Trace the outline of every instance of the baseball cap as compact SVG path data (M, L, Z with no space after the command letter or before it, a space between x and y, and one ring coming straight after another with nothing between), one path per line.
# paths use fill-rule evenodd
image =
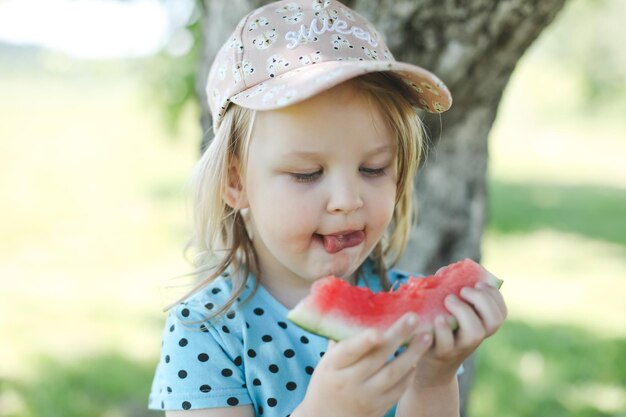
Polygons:
M336 0L284 0L268 4L251 12L241 19L233 33L218 52L209 73L206 90L213 119L213 130L217 130L230 102L254 110L272 110L295 104L352 78L371 72L390 71L399 76L414 94L413 105L428 112L439 113L446 111L451 106L452 100L449 90L439 78L425 69L416 65L396 61L379 32L361 15Z

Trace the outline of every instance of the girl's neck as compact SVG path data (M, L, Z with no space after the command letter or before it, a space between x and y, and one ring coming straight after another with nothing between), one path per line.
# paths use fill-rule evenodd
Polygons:
M269 278L255 269L253 273L267 292L285 307L288 309L294 308L297 303L308 295L313 282L302 281L294 282L284 280L274 276ZM346 280L351 284L354 285L356 281L356 273Z
M264 279L261 277L260 282L268 293L270 294L287 309L292 309L302 299L308 295L310 288L310 284L305 282L299 285L286 285L282 282L271 279Z

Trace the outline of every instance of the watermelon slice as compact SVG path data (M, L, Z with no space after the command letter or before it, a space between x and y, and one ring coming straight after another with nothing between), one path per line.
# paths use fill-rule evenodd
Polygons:
M465 259L442 268L432 276L420 278L410 277L406 283L388 292L373 293L370 289L351 285L344 280L331 276L320 279L312 285L310 294L296 305L287 315L291 321L313 333L335 340L342 340L369 328L384 330L388 328L405 313L414 312L418 314L421 321L431 325L437 315L444 315L453 329L458 326L444 305L444 298L450 294L458 295L463 287L473 287L480 282L484 282L499 289L503 281L497 278L477 263L469 259Z

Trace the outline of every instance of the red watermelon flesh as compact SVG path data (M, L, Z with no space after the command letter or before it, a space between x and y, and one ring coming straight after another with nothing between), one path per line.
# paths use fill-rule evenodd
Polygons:
M499 288L503 281L497 278L477 263L469 259L465 259L442 268L432 276L416 278L411 276L406 283L388 292L373 293L370 289L351 285L344 280L331 276L320 279L313 284L309 295L298 303L287 315L290 320L311 332L336 340L341 340L370 328L385 330L406 313L411 312L417 313L422 323L430 326L438 315L446 316L451 327L456 328L456 323L444 305L444 299L452 293L458 296L462 287L473 287L480 281Z

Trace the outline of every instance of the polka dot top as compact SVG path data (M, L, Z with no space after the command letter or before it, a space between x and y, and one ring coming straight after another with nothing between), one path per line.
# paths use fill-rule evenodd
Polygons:
M231 280L220 277L169 312L163 334L162 351L153 382L149 400L149 408L160 410L183 410L233 406L252 405L257 416L286 417L301 403L314 369L327 348L328 340L306 331L286 319L288 310L260 285L257 291L248 302L236 302L226 314L209 322L204 319L230 296L232 289ZM371 273L371 268L365 268L365 279L359 280L361 286L367 286L376 292L381 290L378 278ZM406 275L391 269L389 276L391 283L406 280ZM249 283L240 300L245 301L253 285ZM387 415L394 416L393 409Z

